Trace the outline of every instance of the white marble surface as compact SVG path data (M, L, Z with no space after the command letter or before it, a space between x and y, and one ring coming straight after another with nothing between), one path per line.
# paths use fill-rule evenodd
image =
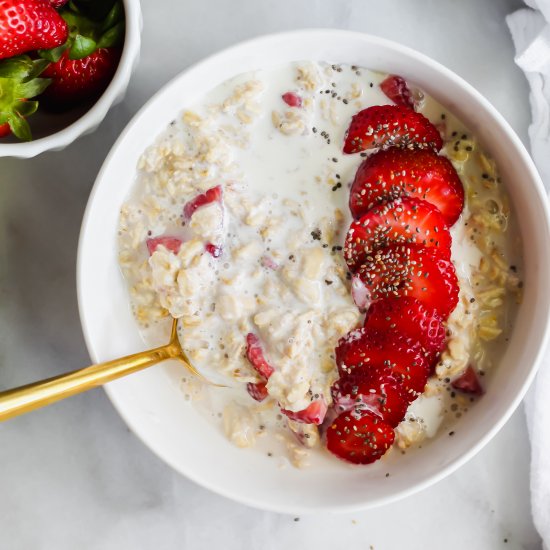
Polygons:
M101 389L94 391L0 426L0 550L210 549L320 549L337 547L381 550L406 549L488 550L506 548L538 549L542 545L530 518L528 484L529 451L522 409L475 459L445 481L404 501L371 511L341 516L290 517L256 511L216 496L174 473L128 431ZM159 0L143 2L144 26L142 59L125 102L114 109L95 134L81 139L64 152L46 154L32 161L0 160L0 383L2 389L85 365L88 361L78 321L75 291L75 258L80 221L90 188L107 150L133 113L166 81L193 62L225 46L262 33L301 27L335 27L366 31L400 41L434 57L468 80L490 99L525 140L529 117L527 88L521 73L513 64L512 46L503 16L521 5L521 0L291 0Z

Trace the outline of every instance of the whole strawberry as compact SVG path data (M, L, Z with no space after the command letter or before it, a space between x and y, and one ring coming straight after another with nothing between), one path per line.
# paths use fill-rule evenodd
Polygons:
M99 48L92 53L80 59L70 59L69 52L65 51L57 62L50 64L43 74L52 80L51 84L43 96L49 106L67 108L96 97L104 91L115 72L120 58L120 50L115 48Z
M117 68L121 53L121 44L124 34L124 16L121 1L117 0L106 15L101 13L101 19L93 18L93 12L84 14L72 3L62 9L61 14L71 29L66 44L52 50L40 52L40 55L51 62L43 75L51 79L51 84L43 96L44 104L54 110L62 110L87 101L96 99L107 87Z
M43 71L48 62L42 59L32 60L26 55L0 61L0 138L12 133L18 138L24 140L31 140L30 128L26 118L37 110L38 102L31 99L43 92L49 84L50 80L38 77Z
M68 26L65 21L46 0L0 0L0 59L10 58L33 50L54 48L64 43L67 39L69 32Z

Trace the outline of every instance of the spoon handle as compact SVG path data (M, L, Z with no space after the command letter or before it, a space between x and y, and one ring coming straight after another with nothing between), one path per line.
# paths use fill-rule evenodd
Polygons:
M64 374L9 390L0 393L0 421L3 421L99 386L119 378L138 371L170 358L176 358L181 360L181 348L172 341L164 346L134 354L107 362L94 365Z

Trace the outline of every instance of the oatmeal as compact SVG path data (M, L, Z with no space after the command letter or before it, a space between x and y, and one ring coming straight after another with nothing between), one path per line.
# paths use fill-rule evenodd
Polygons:
M341 146L351 117L368 106L392 104L380 86L387 76L355 67L317 63L296 63L281 68L242 75L220 85L193 107L182 112L141 156L134 192L120 211L119 260L129 287L132 308L145 340L153 346L165 341L173 317L178 318L180 342L194 366L208 377L209 372L226 381L230 389L202 386L199 408L215 410L221 430L239 447L261 446L260 441L283 440L284 446L272 445L298 466L307 464L311 450L320 447L319 425L332 414L334 386L339 377L334 351L343 337L362 324L371 294L360 300L342 250L351 219L348 206L349 188L360 163L372 153L344 154ZM451 160L464 189L463 212L451 228L452 244L451 255L458 282L458 303L445 321L446 340L423 395L409 406L404 420L396 427L396 443L402 450L432 436L471 406L470 399L450 386L472 365L482 378L498 360L499 352L512 323L515 301L521 298L521 259L510 207L494 164L463 125L436 102L415 92L416 108L434 123L445 141L441 155ZM197 385L186 375L186 384Z

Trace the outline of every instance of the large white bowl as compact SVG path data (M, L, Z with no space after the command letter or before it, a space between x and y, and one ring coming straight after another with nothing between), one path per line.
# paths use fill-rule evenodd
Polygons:
M334 460L321 467L310 469L278 468L275 460L254 451L236 449L184 399L178 386L179 367L161 365L106 386L107 393L129 426L149 447L176 470L213 491L255 507L290 513L304 513L319 510L343 511L379 505L411 494L441 479L471 458L496 434L517 407L535 373L541 349L548 335L550 266L548 260L550 241L548 208L542 184L527 151L500 114L477 91L453 73L420 53L374 36L335 30L308 30L262 37L240 44L211 57L182 73L153 97L130 122L110 152L97 179L83 220L78 259L78 296L84 335L93 361L102 361L141 350L144 346L130 312L126 288L117 264L117 228L119 208L133 184L137 160L143 150L186 105L196 100L220 82L236 74L260 68L268 68L300 58L354 64L409 77L456 114L468 125L496 160L516 210L525 247L525 294L505 356L491 380L486 396L456 424L454 438L443 433L419 450L402 455L398 452L369 467L351 467Z
M45 113L40 110L29 119L33 135L33 140L28 142L18 141L14 138L12 143L0 142L0 157L9 157L30 158L49 150L60 150L65 148L79 137L94 131L103 120L110 108L120 102L123 98L129 83L132 71L138 63L140 48L140 36L142 25L142 18L139 0L123 0L125 15L125 36L122 54L116 71L109 85L99 99L90 107L75 108L65 113Z

